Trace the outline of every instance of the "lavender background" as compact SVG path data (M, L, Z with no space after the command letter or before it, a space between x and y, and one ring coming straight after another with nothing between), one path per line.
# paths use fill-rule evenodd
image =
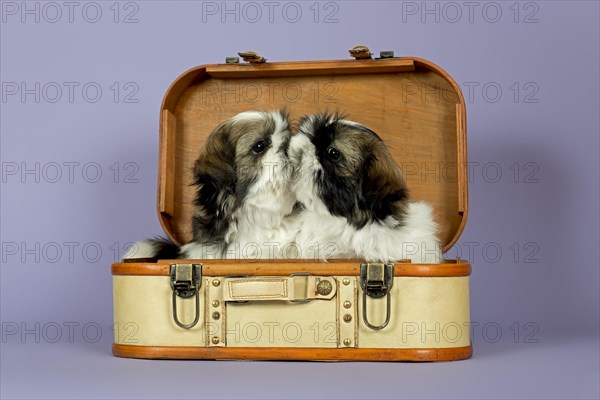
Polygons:
M599 84L599 5L597 1L475 2L403 2L399 1L275 2L272 23L265 2L257 2L264 14L255 23L256 11L242 2L228 2L226 7L239 9L239 16L203 13L226 6L219 2L182 1L74 2L72 17L64 3L2 1L1 48L1 228L2 260L0 280L2 333L0 394L2 398L163 398L175 397L254 398L599 398ZM184 70L200 64L219 62L241 50L256 49L272 61L348 58L347 49L357 44L368 44L374 52L391 49L398 55L414 55L434 61L448 71L462 87L467 99L469 161L474 163L470 193L469 223L452 255L460 253L474 264L471 284L475 355L470 361L432 364L237 362L165 362L119 359L111 356L112 295L110 265L130 241L161 233L155 212L159 106L168 85ZM39 23L21 8L39 9ZM40 173L20 175L23 169L35 169L38 162ZM34 90L21 99L20 84ZM293 23L297 6L303 14ZM103 94L94 103L98 86Z

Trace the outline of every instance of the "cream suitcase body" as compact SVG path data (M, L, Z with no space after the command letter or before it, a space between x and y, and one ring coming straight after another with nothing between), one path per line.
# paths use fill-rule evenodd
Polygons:
M472 355L469 324L469 264L461 260L448 260L441 264L416 264L401 262L387 265L354 260L336 260L325 263L311 260L162 260L158 262L139 261L113 264L115 337L113 355L138 358L435 361L466 359ZM293 116L336 108L379 133L404 171L412 197L433 204L445 251L456 242L466 223L467 201L465 104L461 91L448 74L434 64L416 57L359 60L205 65L187 71L170 86L161 108L158 210L162 226L170 239L183 244L191 238L190 218L192 205L191 167L209 132L219 123L243 110L286 108Z

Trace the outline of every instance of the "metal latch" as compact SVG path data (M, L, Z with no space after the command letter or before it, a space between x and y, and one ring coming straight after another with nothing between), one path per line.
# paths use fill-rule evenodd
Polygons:
M200 314L199 299L199 289L201 285L201 264L170 264L170 284L172 291L172 307L173 319L178 326L184 329L189 329L193 327L198 323ZM195 297L195 318L190 324L184 324L179 321L177 310L177 297L186 298Z
M372 54L367 46L361 45L357 45L359 46L355 46L349 50L350 55L356 59L356 60L371 59Z
M391 311L391 296L390 292L393 284L393 271L394 267L392 264L374 263L369 263L365 264L361 264L360 277L360 282L363 293L363 320L369 329L380 330L386 327L390 321ZM387 301L386 312L386 319L381 325L372 325L369 321L367 315L367 296L374 298L380 298L386 296Z
M238 52L238 55L243 58L244 61L253 64L261 64L266 62L266 59L257 52L253 51L246 51L244 52Z

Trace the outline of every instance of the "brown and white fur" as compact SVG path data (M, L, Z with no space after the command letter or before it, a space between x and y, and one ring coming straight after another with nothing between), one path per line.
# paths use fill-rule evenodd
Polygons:
M202 259L226 258L241 259L283 258L287 243L293 240L292 232L285 217L292 212L296 200L290 188L290 177L295 169L290 164L288 153L290 134L288 117L284 112L248 111L239 114L217 126L210 134L195 163L193 171L194 183L197 187L194 203L195 209L192 220L193 240L179 248L167 240L159 239L141 241L132 246L125 258L179 258Z
M294 180L293 189L298 201L306 208L297 216L298 232L296 240L304 258L320 259L343 258L358 258L370 261L395 261L407 258L416 263L439 263L441 259L441 249L436 234L436 225L433 219L432 209L428 204L409 200L409 193L401 171L381 138L367 127L331 114L304 116L299 125L298 133L291 138L289 155L299 167L299 172Z

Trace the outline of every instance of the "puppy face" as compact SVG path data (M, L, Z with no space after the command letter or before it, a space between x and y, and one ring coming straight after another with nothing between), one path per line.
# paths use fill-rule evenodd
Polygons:
M227 233L236 222L236 211L245 206L267 209L275 213L285 214L291 212L295 200L289 189L289 172L291 168L288 156L290 133L287 115L283 112L250 111L241 113L216 127L210 135L194 166L194 183L198 188L195 199L196 210L193 219L194 241L201 243L219 243L225 241Z
M383 221L401 224L408 200L408 192L402 174L381 138L374 132L361 124L340 118L336 115L324 114L303 117L300 122L298 134L292 137L290 147L290 155L299 164L299 173L294 186L294 191L299 201L303 203L307 209L326 214L345 217L351 225L358 229L371 222Z

